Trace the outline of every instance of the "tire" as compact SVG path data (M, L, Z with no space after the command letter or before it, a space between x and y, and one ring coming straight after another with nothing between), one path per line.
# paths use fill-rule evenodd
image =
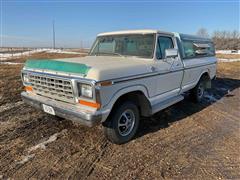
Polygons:
M139 124L139 119L140 119L138 107L133 103L128 101L123 103L119 106L115 107L109 117L103 124L104 133L107 139L113 143L116 144L121 144L129 142L135 135L137 131Z
M205 80L204 77L201 77L198 83L190 92L190 96L193 102L198 103L202 101L204 96L205 90L204 84Z

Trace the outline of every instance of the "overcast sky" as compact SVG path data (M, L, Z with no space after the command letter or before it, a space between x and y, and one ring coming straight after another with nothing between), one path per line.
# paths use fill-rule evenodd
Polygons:
M57 47L76 47L76 48L89 46L94 40L96 35L101 32L128 29L157 29L161 30L195 34L199 28L204 27L211 33L215 30L239 30L239 1L224 0L186 1L158 1L154 0L132 1L121 0L115 1L111 0L101 1L66 1L51 1L47 0L37 1L22 0L14 1L9 0L7 1L3 0L1 3L1 46L40 47L52 46L52 21L55 20L56 38L56 43Z

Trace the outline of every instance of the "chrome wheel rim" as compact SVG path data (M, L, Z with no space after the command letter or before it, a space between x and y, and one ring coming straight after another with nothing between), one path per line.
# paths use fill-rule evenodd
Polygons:
M197 93L198 97L201 98L203 96L204 92L204 88L202 83L200 83L198 88Z
M129 109L128 109L124 111L120 116L118 120L118 130L120 135L122 136L126 136L130 134L135 124L135 115L133 111Z

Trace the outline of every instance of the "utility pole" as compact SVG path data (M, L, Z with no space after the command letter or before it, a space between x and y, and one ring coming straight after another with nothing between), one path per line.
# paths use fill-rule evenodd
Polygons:
M53 49L55 49L55 24L54 19L52 23L53 31Z

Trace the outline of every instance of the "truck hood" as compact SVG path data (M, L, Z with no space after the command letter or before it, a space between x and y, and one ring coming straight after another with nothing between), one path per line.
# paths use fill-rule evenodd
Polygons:
M85 57L72 58L60 59L36 59L28 60L25 64L25 69L38 70L45 72L58 73L56 74L63 73L69 75L77 75L88 79L92 79L98 81L100 81L112 79L137 75L145 73L152 72L150 64L153 62L151 59L147 59L134 57L123 57L101 56L87 56Z

